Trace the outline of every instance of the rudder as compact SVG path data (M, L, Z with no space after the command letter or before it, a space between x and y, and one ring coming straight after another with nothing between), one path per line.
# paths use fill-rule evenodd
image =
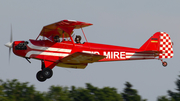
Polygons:
M160 37L160 52L162 53L159 54L159 58L172 58L173 56L173 52L172 43L169 35L165 32L161 32Z

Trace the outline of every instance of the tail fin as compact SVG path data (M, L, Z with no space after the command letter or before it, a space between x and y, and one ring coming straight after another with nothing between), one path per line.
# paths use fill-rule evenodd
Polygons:
M141 50L148 51L155 51L159 53L159 58L172 58L173 56L173 52L172 43L169 35L165 32L156 32L153 36L148 39L140 48Z

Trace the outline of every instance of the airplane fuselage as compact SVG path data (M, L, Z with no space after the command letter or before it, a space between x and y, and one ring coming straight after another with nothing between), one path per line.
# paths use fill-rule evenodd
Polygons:
M84 42L86 43L80 44L74 44L70 41L54 42L52 42L48 40L31 40L27 41L15 41L13 45L13 51L16 55L27 58L31 58L43 60L44 59L50 61L55 61L60 60L65 57L76 52L88 53L106 56L107 57L98 61L113 61L130 60L149 59L154 59L155 57L154 55L150 54L146 54L138 53L139 51L143 51L142 50L135 48L131 48L119 46L109 45L94 43ZM82 57L78 56L80 57L78 58L84 58Z

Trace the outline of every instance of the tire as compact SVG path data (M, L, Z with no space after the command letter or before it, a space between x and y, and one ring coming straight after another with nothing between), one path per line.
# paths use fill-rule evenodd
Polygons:
M36 77L38 81L43 82L47 79L42 75L42 71L38 71L40 72L37 72Z
M52 77L53 73L52 69L48 68L44 68L42 72L42 74L46 79L47 77L47 79Z
M161 63L163 64L162 65L165 67L167 66L167 62L165 61Z

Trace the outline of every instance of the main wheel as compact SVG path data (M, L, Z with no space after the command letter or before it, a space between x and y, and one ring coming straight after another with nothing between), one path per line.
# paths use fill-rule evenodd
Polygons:
M38 81L43 82L47 79L42 75L42 71L38 71L40 72L37 72L36 77Z
M47 77L47 79L52 77L53 73L52 69L48 68L44 68L42 72L42 74L46 79Z
M162 65L165 67L167 66L167 62L165 61L161 63L163 64Z

